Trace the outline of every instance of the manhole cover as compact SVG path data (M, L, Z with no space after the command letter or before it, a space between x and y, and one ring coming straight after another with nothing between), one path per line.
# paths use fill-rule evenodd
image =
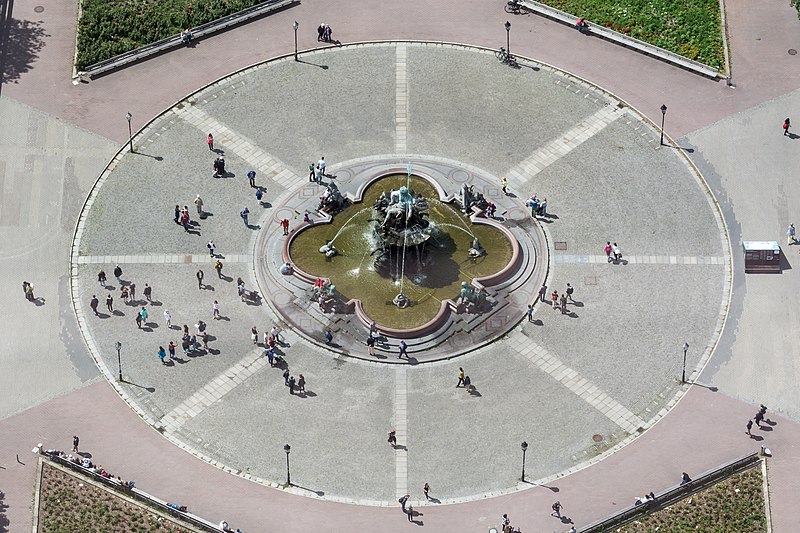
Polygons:
M599 434L595 434L592 438L594 442L596 442L598 443L603 441L603 436Z
M788 52L789 55L795 55L797 54L797 50L795 49L789 49Z
M565 241L556 241L555 244L555 250L560 250L562 251L567 250L567 242Z
M42 6L38 6L34 7L34 12L36 13L40 13L44 12L45 8Z
M585 285L597 285L598 281L596 276L586 276L584 280Z

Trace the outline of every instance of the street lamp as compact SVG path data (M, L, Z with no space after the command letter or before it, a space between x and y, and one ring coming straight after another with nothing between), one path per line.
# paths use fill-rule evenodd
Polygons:
M294 57L295 61L298 61L298 50L297 31L299 27L299 22L295 20L292 25L292 26L294 30L294 47L295 49L294 53Z
M291 486L290 476L289 463L289 458L290 450L291 448L289 444L285 444L284 449L286 455L287 477L287 483L286 481L287 486Z
M660 108L662 114L661 129L660 144L662 145L665 143L663 142L664 136L664 125L665 115L667 111L667 106L663 104Z
M525 440L521 444L521 448L523 453L522 468L522 472L521 481L525 482L525 462L526 452L528 448L528 444Z
M686 383L685 377L686 361L686 357L689 346L687 342L684 342L683 347L683 366L681 383L684 384Z
M507 34L507 48L506 48L509 58L511 57L510 50L510 33L511 23L508 21L505 22L505 27Z
M120 343L118 340L115 344L116 352L117 350L118 360L118 381L122 382L123 380L121 366L121 359L120 352L122 345L121 341Z
M134 153L134 147L132 141L132 132L131 125L132 115L129 111L126 115L126 118L128 123L129 135L130 151Z

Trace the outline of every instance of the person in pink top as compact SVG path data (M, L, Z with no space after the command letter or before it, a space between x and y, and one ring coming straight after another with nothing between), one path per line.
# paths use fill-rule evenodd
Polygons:
M610 241L604 246L604 251L607 256L608 263L609 262L613 261L612 260L611 256L612 248Z

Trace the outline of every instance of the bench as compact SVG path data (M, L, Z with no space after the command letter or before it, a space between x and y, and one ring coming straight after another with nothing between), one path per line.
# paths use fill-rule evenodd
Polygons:
M636 39L599 25L586 21L588 25L588 33L653 57L710 78L723 77L718 69L684 57L657 46ZM575 27L578 17L532 0L522 0L521 5L528 10L553 20Z
M151 43L100 62L87 66L84 71L78 72L78 78L82 80L91 79L109 72L151 57L166 51L185 45L182 41L179 33L167 38ZM265 2L201 25L191 29L192 39L197 40L266 14L280 10L299 2L299 0L274 0Z

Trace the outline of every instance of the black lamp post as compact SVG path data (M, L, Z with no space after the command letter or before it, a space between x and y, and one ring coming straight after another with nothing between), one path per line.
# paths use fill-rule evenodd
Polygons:
M299 26L299 22L295 20L292 25L294 30L294 46L295 50L294 53L294 57L295 61L298 61L298 48L297 33Z
M667 106L663 104L660 108L662 114L661 129L660 144L663 145L664 133L664 127L665 115L667 111Z
M683 349L683 366L681 383L683 384L686 383L685 376L686 363L686 359L687 353L689 346L687 342L684 342Z
M290 478L289 459L290 450L291 448L289 444L285 444L284 449L286 456L287 478L287 483L286 481L287 486L290 486L291 484Z
M507 34L507 51L509 58L511 57L510 50L510 35L511 23L508 21L505 22L505 27Z
M126 115L126 118L128 123L129 135L130 151L134 153L134 147L132 141L132 130L131 125L132 115L129 111Z
M523 453L522 468L522 472L521 481L525 482L525 464L526 452L528 447L528 443L524 440L521 444L521 448Z
M120 353L122 345L122 343L118 341L114 344L117 352L118 358L118 381L122 382L123 380L121 366L121 357Z

